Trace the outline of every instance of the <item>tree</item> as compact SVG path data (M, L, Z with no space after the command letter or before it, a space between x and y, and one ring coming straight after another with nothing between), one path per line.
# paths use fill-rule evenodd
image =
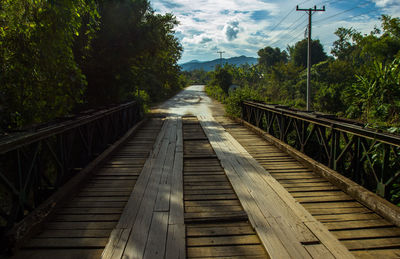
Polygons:
M169 93L182 86L177 63L182 51L180 44L173 34L173 29L178 23L174 16L170 14L161 15L155 14L147 0L99 0L99 12L101 16L100 30L97 36L93 41L92 56L83 63L83 69L88 78L88 89L86 97L89 106L95 106L121 102L131 99L139 89L144 90L149 94L151 99L164 98Z
M87 38L82 38L80 48L89 48L91 38L96 30L97 13L94 1L90 0L68 0L52 1L38 0L34 1L16 0L3 0L0 6L0 99L3 104L0 111L2 128L19 128L30 124L48 120L55 117L65 115L73 109L76 103L80 103L86 86L86 79L74 58L73 47L74 43L83 33ZM82 27L83 17L87 17L85 27Z
M307 67L307 59L308 43L307 39L304 39L304 40L297 42L294 47L292 52L290 53L291 55L291 61L297 66ZM323 49L323 47L319 40L312 40L311 45L311 65L317 64L318 63L327 59L327 56Z
M229 88L232 84L232 76L230 72L225 68L217 67L217 68L214 74L214 78L213 80L216 85L220 86L221 89L227 94L229 90Z
M261 49L257 52L259 57L258 62L259 65L265 69L268 69L280 62L286 63L288 58L286 51L282 51L278 48L273 48L269 46L265 47L266 48Z
M339 37L339 39L334 42L333 45L331 52L334 56L341 60L347 60L351 61L352 58L355 51L360 48L355 44L355 38L358 38L360 35L357 31L351 28L349 29L341 27L335 31L335 35Z

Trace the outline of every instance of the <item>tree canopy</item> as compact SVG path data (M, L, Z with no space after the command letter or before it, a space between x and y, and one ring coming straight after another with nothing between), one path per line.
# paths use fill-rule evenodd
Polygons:
M50 120L81 109L123 102L135 98L139 90L145 91L153 99L164 98L184 85L177 62L180 57L182 49L174 34L174 28L178 23L172 14L155 14L147 0L63 0L55 1L37 0L33 1L17 0L3 0L0 5L0 125L3 130L23 127L31 124Z
M308 41L309 40L305 39L304 40L297 42L290 53L290 58L295 65L298 66L306 67L307 65L307 61L308 45ZM311 43L311 65L317 64L318 63L327 59L327 54L324 52L323 47L319 40L312 40Z
M278 48L273 48L269 46L266 47L258 51L259 61L258 59L258 64L266 69L270 68L280 62L282 62L286 63L288 58L286 51L282 51Z

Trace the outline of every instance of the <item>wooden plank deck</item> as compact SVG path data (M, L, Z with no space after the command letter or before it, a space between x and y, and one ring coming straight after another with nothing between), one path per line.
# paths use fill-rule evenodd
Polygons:
M183 117L183 123L184 157L184 199L187 253L188 258L268 258L268 256L257 235L248 220L248 216L244 211L237 196L234 191L224 171L196 117Z
M351 252L355 257L362 258L400 258L400 229L384 219L379 215L367 208L332 184L325 179L320 177L302 164L277 148L246 128L225 117L219 116L216 118L226 130L271 174L295 199L299 203L336 236Z
M263 244L271 258L311 258L325 256L333 258L354 258L347 249L319 222L314 218L301 206L294 199L244 148L211 116L199 116L200 121L211 144L218 156L245 210L248 214L250 221L256 230Z
M133 137L106 163L100 168L83 188L75 194L71 194L71 200L59 208L51 221L44 224L44 228L40 233L29 240L13 258L100 258L109 236L119 219L125 205L141 171L144 163L160 130L162 123L161 119L151 119L143 125Z
M152 153L146 163L121 217L117 225L113 230L108 243L103 253L102 258L185 258L185 236L183 210L182 172L183 162L182 122L180 118L167 118L159 135Z

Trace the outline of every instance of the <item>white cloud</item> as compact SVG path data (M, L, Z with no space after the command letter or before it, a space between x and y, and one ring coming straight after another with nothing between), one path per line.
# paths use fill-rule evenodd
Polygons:
M374 1L378 7L385 7L389 5L393 4L399 0L374 0Z
M400 0L371 0L369 6L365 6L365 0L356 0L352 1L340 0L327 2L323 0L310 0L306 2L299 0L181 0L153 0L152 4L156 12L164 13L169 12L174 14L181 23L176 29L179 34L184 50L181 62L185 62L193 59L208 60L220 58L216 50L225 51L224 57L245 55L257 57L257 51L268 45L285 49L288 44L293 44L304 37L304 30L307 24L307 15L303 12L296 12L295 7L299 2L303 2L300 7L305 8L314 6L321 7L322 3L326 3L326 12L316 13L313 17L313 21L321 21L313 25L313 37L321 40L327 52L330 44L336 39L334 32L338 27L352 27L364 33L371 31L375 25L379 25L378 16L383 13L395 16L400 16ZM334 15L352 8L352 10L336 16ZM353 8L361 5L363 8ZM287 18L283 18L290 12ZM331 16L335 17L324 20Z

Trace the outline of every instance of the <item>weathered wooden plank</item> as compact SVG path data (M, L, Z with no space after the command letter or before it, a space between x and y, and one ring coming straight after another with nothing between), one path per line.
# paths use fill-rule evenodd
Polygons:
M122 207L118 207L116 208L64 208L60 209L55 213L60 214L118 214L122 213L123 209Z
M386 227L393 226L393 224L383 219L375 219L377 220L372 220L352 221L330 222L324 223L324 224L329 230L348 229L366 228L369 227L369 228L374 227Z
M210 175L206 177L202 176L195 176L185 175L184 183L185 182L215 182L226 181L227 179L225 175L220 175L222 176L216 175Z
M46 229L69 229L74 230L83 229L113 229L116 224L116 222L50 222L46 224Z
M68 259L77 259L75 258L84 259L97 259L101 256L103 249L49 249L37 250L25 249L27 250L22 250L13 258L20 259L24 259L28 258L33 259L43 259L47 258Z
M217 190L215 189L222 190L229 190L233 187L228 183L226 184L224 183L220 185L185 185L185 191L188 190Z
M223 245L245 245L260 244L260 241L257 236L253 234L253 235L227 236L223 236L201 237L188 237L187 240L187 244L189 247L192 246L202 246Z
M143 258L147 258L151 259L156 258L164 258L166 245L168 226L168 220L169 212L157 212L159 211L153 213L153 216L147 240L146 246L144 252ZM142 256L137 257L142 259Z
M289 193L295 198L300 197L313 197L330 196L335 196L344 194L343 192L339 191L320 191L310 192L304 191L306 192L293 192Z
M350 214L339 214L331 215L333 214L327 215L314 215L315 218L321 222L332 222L341 221L360 220L383 219L382 218L382 217L374 213L354 213Z
M50 230L49 229L42 232L37 235L38 238L86 238L84 237L91 238L89 237L96 238L108 238L112 230L85 229L79 230L74 229Z
M182 123L182 119L178 117L177 124L176 148L175 153L174 164L171 177L172 181L170 203L170 209L168 223L167 241L166 245L165 258L168 259L182 258L186 258L186 247L184 217L183 190L183 146Z
M188 195L204 195L208 194L212 195L219 194L234 194L234 191L231 189L218 189L216 190L185 190L185 194Z
M305 186L295 187L284 187L289 193L294 192L301 192L310 191L308 192L317 191L322 191L335 190L339 190L339 188L335 186L330 185L332 186L327 185L327 186L311 186L303 187Z
M332 231L333 234L339 239L354 239L369 238L390 237L400 237L400 229L396 227L389 227L387 228L376 228L358 229L344 230Z
M167 155L165 159L165 162L163 166L162 173L159 185L158 186L158 190L154 211L169 211L170 202L171 188L171 184L172 184L171 180L174 160L175 154L175 148L176 150L175 142L172 142L168 147L167 151Z
M104 248L109 238L97 238L99 237L91 238L86 237L84 238L78 237L80 238L34 238L24 245L24 248L80 248L78 247L87 248Z
M363 250L372 249L394 248L396 248L400 247L400 237L395 237L391 238L380 238L370 239L348 240L342 240L342 242L348 249L353 250L358 250L365 249Z
M229 227L228 226L222 227L216 227L218 226L210 227L188 227L187 230L187 237L209 236L219 236L240 235L250 235L254 233L254 229L249 225L241 226L235 226L237 225Z
M64 205L64 208L122 208L125 206L126 202L106 202L100 201L102 202L70 202Z
M241 211L244 209L240 206L209 206L203 205L205 206L195 206L191 207L187 206L185 208L185 212L189 213L192 212L226 212Z
M184 200L187 201L207 200L230 200L237 199L237 196L234 194L211 194L207 195L201 194L191 195L187 194L189 195L185 195Z
M329 202L336 201L334 202L343 201L354 201L354 198L351 197L346 194L338 194L340 195L332 196L325 196L307 197L296 197L296 200L303 204L306 203L314 203L325 202Z
M97 191L83 191L78 194L78 197L109 197L118 196L125 197L129 197L131 191L110 191L106 192L102 191L103 192Z
M307 208L307 209L313 216L320 215L336 215L340 214L357 213L367 213L372 211L364 207L359 207L353 208L349 207L351 208Z
M71 214L59 214L54 217L53 221L56 222L66 222L70 221L81 222L88 222L107 221L113 221L117 222L120 218L120 214Z
M136 216L131 226L131 230L134 235L130 235L128 240L126 241L126 245L123 256L130 258L141 258L144 254L151 224L151 217L155 203L156 202L158 186L160 182L162 171L167 155L165 151L168 150L169 145L175 145L173 141L176 140L176 120L169 119L170 125L164 139L166 147L164 152L159 152L152 171L154 171L152 179L146 189L146 194L143 198ZM131 222L134 219L130 218Z
M226 221L234 221L232 220L240 221L244 221L248 220L248 218L247 214L243 211L236 211L220 212L216 211L218 212L198 212L185 213L185 222L192 222L190 223L199 222L197 223L204 222L217 221L221 220Z
M308 209L309 208L352 208L363 207L360 203L356 202L326 202L322 203L308 203L302 204L302 206Z
M308 251L312 258L320 258L329 259L333 259L335 258L324 245L320 244L314 244L312 245L306 245L305 248Z
M118 195L120 196L115 196L111 195L113 196L83 196L85 197L79 196L73 199L72 203L77 202L77 203L84 202L125 202L128 200L129 196L124 196Z
M185 225L183 224L177 225L179 224L168 225L168 229L167 240L165 258L168 259L182 259L186 258L186 248L185 243L186 245L185 230Z
M205 257L236 256L241 256L246 257L244 256L264 255L265 251L261 246L255 245L241 245L237 246L221 246L199 247L187 247L188 257L192 258Z
M239 201L237 200L212 200L210 201L186 201L184 202L185 206L208 206L239 206L241 205Z
M368 259L373 259L380 258L391 259L400 258L400 249L383 249L381 250L366 250L352 251L352 252L357 258Z

